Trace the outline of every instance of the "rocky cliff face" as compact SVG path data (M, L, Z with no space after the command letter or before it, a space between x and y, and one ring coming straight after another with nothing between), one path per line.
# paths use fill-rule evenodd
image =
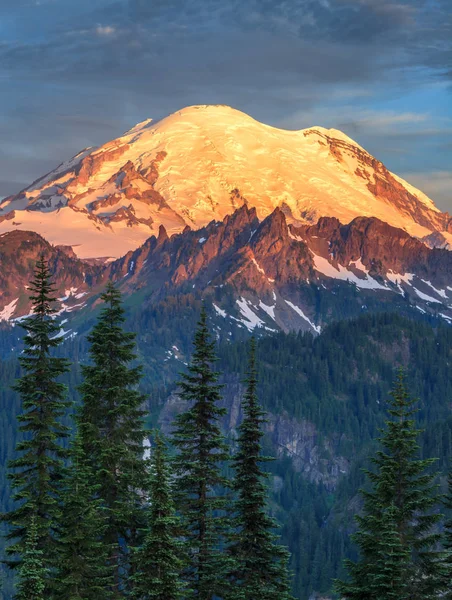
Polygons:
M295 470L301 473L305 478L313 483L321 483L329 490L334 490L341 478L348 473L350 466L348 459L340 455L337 450L339 439L329 439L324 436L320 436L314 424L304 420L300 421L285 414L276 415L268 412L268 421L265 427L266 436L279 457L286 456L290 457ZM223 421L223 428L227 435L234 439L237 434L237 428L242 420L241 404L244 393L244 388L236 378L229 376L224 381L222 408L226 408L227 413ZM172 393L163 405L159 417L159 422L163 432L167 435L171 434L174 418L188 407L176 393Z
M24 190L0 203L0 233L18 229L38 232L55 245L72 245L78 256L85 258L118 257L140 246L163 225L169 234L182 232L186 226L196 229L204 227L212 220L220 221L244 204L255 208L261 220L280 207L289 222L296 225L316 223L323 216L335 217L345 224L360 216L378 218L417 237L426 239L430 245L452 243L452 228L450 216L439 211L428 197L392 173L380 162L342 132L316 127L300 131L287 131L269 127L234 109L223 106L196 106L183 109L155 124L148 120L116 139L99 148L85 150Z

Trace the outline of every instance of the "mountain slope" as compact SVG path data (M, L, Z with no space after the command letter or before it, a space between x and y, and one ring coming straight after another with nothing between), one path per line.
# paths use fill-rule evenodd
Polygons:
M429 237L429 243L446 243L452 241L450 216L440 212L429 198L389 171L376 159L343 133L318 127L299 131L280 130L260 123L245 114L226 106L195 106L183 109L154 124L149 120L138 125L121 137L97 149L87 149L15 196L5 199L0 205L0 232L21 229L36 231L53 243L71 245L80 257L118 257L137 247L164 225L169 234L180 232L187 226L198 230L213 220L221 220L244 203L255 208L261 220L279 206L293 224L314 223L322 216L336 217L344 224L359 216L376 217L417 237Z
M79 309L85 305L83 298L93 291L93 287L101 272L100 268L80 260L69 249L53 246L36 233L23 231L15 231L7 233L0 234L0 321L8 321L15 317L19 317L29 313L30 307L28 286L33 276L33 271L39 257L43 256L48 262L53 281L60 305L60 310L68 312Z

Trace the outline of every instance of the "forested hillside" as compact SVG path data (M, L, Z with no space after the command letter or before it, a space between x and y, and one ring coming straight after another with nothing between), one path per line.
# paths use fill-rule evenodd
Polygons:
M452 329L445 325L436 327L391 314L381 314L333 324L316 337L306 334L278 334L258 339L257 350L260 400L271 416L265 439L266 451L280 458L271 467L273 474L272 508L284 526L283 537L292 552L291 566L294 572L296 597L305 600L314 592L329 593L333 577L343 576L342 558L355 555L348 536L354 526L352 517L359 505L357 490L364 480L361 469L375 446L374 440L383 421L385 405L397 366L405 365L410 389L419 399L418 423L426 430L422 440L422 457L439 457L443 485L452 454L452 417L451 413L452 381L450 377L452 358ZM186 352L196 315L196 306L192 306L189 316L173 324L187 335L180 348L154 354L150 351L156 340L141 328L138 335L139 357L146 367L142 388L149 402L149 424L156 424L172 407L171 395L178 372L185 369ZM10 506L5 467L7 459L12 457L17 438L15 419L19 410L18 397L9 388L19 373L16 354L0 361L0 463L1 511ZM224 405L231 414L236 408L236 399L244 392L240 383L246 362L246 346L239 340L234 343L220 343L218 368L224 375ZM80 335L63 343L62 353L74 361L68 381L73 397L80 377L78 361L86 361L86 340ZM224 427L234 427L240 419L226 419ZM19 330L15 328L2 338L6 344L8 334L17 337ZM157 331L158 316L151 330Z

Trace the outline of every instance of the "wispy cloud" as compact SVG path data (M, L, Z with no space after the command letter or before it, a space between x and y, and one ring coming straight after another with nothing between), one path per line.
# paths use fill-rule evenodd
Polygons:
M402 177L411 183L416 187L421 190L436 201L437 205L444 210L452 211L452 171L438 171L435 170L422 173L410 171L403 173Z
M353 121L356 127L377 129L392 127L402 125L410 125L424 123L432 118L427 114L408 112L403 113L379 111L369 111L356 115Z
M95 30L97 35L102 36L110 36L116 33L116 28L112 26L108 25L98 25Z

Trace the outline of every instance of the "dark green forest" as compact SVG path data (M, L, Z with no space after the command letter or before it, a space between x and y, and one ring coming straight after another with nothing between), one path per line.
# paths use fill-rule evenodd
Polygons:
M290 567L294 575L293 593L298 599L307 600L313 592L331 594L333 579L347 577L343 562L344 557L356 559L357 551L349 535L355 529L354 516L361 506L358 489L366 483L362 468L368 465L368 457L375 452L378 429L383 426L389 393L399 366L405 366L410 392L419 399L416 425L425 430L421 439L421 458L437 457L438 481L444 491L452 453L452 430L451 397L452 329L438 322L427 323L383 312L329 325L320 335L279 333L258 339L256 352L260 402L270 415L312 424L315 429L315 445L322 461L318 474L308 473L299 468L290 453L276 444L271 431L267 432L264 441L265 452L279 458L268 466L271 476L271 511L282 525L282 541L288 545L291 555ZM142 312L129 304L126 325L132 331L138 331L138 361L144 365L144 376L140 384L149 408L148 426L154 426L169 394L173 391L179 371L184 371L201 302L185 297ZM18 362L20 327L3 330L0 336L0 452L0 511L11 509L10 493L6 476L6 462L13 457L18 438L16 418L20 410L19 399L10 387L20 374ZM225 343L220 336L217 346L219 360L216 367L223 375L225 405L230 407L230 401L244 375L247 353L244 334L239 332L231 342ZM79 334L61 345L58 352L72 361L71 371L65 377L72 400L79 401L76 386L81 381L80 364L88 362L86 336L94 317L79 324ZM339 457L344 460L345 470L326 480L324 470ZM4 593L5 600L12 598L8 578ZM175 345L178 350L172 354L168 352ZM72 420L68 414L65 420L69 426ZM212 328L216 331L212 310Z

